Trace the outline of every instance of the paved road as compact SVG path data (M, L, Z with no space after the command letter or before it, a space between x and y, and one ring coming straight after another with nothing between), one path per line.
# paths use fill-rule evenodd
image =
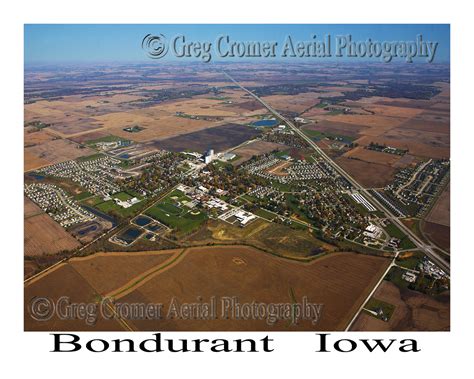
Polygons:
M356 320L357 318L364 308L364 307L373 295L391 268L396 266L395 261L396 257L395 259L394 257L391 263L388 267L372 290L365 299L361 305L348 324L344 331L349 331L352 326Z
M252 92L244 87L230 76L229 74L225 73L226 76L235 84L258 101L264 106L276 117L281 120L312 147L326 162L332 166L334 170L351 183L352 186L357 190L379 210L384 213L386 218L396 225L406 234L407 234L413 243L428 256L448 274L450 271L450 264L443 259L434 249L433 246L427 244L422 241L407 227L381 203L367 190L363 187L351 176L343 169L334 162L311 138L306 135L289 120L279 113L263 100Z

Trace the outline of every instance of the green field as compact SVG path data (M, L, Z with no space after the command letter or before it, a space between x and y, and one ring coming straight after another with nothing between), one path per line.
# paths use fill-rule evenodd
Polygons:
M410 283L406 281L402 278L402 274L406 271L398 267L392 267L384 279L389 281L395 284L397 287L402 288L408 288L408 287Z
M78 162L84 162L94 160L105 157L105 155L101 153L96 153L98 154L93 154L88 156L80 157L75 160Z
M389 321L395 309L395 306L372 297L367 303L364 308L368 309L372 311L376 312L381 309L383 313L382 314L377 316L377 317L371 313L368 313L372 316L381 319L385 316L387 319L383 321Z
M148 209L145 213L155 219L180 233L186 234L198 228L209 217L204 212L196 210L190 210L180 204L192 200L179 190L174 191L152 207Z
M406 268L413 269L418 269L418 265L422 260L424 256L424 253L416 251L418 252L416 252L411 253L411 251L407 257L402 256L405 253L402 253L397 257L396 262L397 264Z
M74 195L74 199L77 201L80 201L88 198L94 195L87 191L85 191L75 196Z
M140 197L134 196L126 192L120 192L111 196L112 198L111 200L105 201L94 205L97 209L105 213L123 218L135 215L143 206L145 202L141 201L139 203L135 204L128 208L124 208L117 204L114 199L116 198L123 201L136 197L141 200L143 200Z
M392 237L393 237L397 238L401 240L400 245L399 247L404 250L405 249L411 249L416 248L416 247L406 234L402 231L395 225L392 223L390 223L384 228L388 234Z
M341 141L347 143L351 143L353 142L355 138L350 136L334 134L332 133L323 132L316 130L308 129L304 129L303 132L309 137L314 140L318 141L325 138L335 139L337 138L343 140ZM328 113L331 114L340 114L338 113Z
M272 221L276 216L275 214L268 211L262 208L260 208L253 212L257 215L267 220Z
M309 224L312 224L312 222L300 208L299 204L295 197L291 194L285 194L286 202L287 206L293 211L293 213L297 215L298 219Z
M96 139L87 141L85 144L89 146L93 146L99 143L104 142L116 142L120 141L129 142L131 141L120 137L112 135L110 135L108 136L103 137Z

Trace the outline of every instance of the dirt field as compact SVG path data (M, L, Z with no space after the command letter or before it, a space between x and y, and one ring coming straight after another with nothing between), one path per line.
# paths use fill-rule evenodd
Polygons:
M395 169L389 166L381 164L370 163L355 159L351 159L344 157L340 157L335 160L338 165L339 165L365 187L370 188L378 188L383 187L391 182L395 173Z
M449 295L441 296L436 299L420 293L409 290L400 291L394 284L384 280L375 292L374 297L380 300L396 306L395 310L389 322L385 322L369 315L365 312L361 313L352 327L350 331L398 331L419 330L436 331L449 330L450 324Z
M295 263L277 258L248 247L234 247L195 248L189 249L181 262L168 269L120 299L123 302L147 301L168 303L174 295L179 302L196 302L199 295L207 302L210 297L237 296L240 302L259 302L270 303L291 302L291 292L299 302L303 296L308 296L308 301L324 304L321 321L314 325L307 321L301 322L295 326L288 325L283 321L269 327L264 320L230 320L223 319L199 321L187 320L133 321L136 328L142 330L324 330L340 330L344 328L351 316L388 264L387 259L346 253L333 254L308 264Z
M47 254L54 254L64 250L70 250L82 245L77 240L68 233L48 215L28 199L25 198L24 240L24 254L28 256L33 256Z
M320 103L319 97L324 93L320 92L310 92L306 93L301 93L297 95L278 95L264 96L262 99L276 109L283 111L290 111L299 113L302 112L308 108Z
M422 231L429 239L442 248L449 250L450 248L450 227L436 223L425 221L422 224Z
M71 303L96 303L100 300L97 292L83 278L80 274L76 272L72 266L66 264L53 271L39 280L27 285L24 290L24 327L25 331L48 331L101 330L105 331L120 330L124 330L116 320L107 320L101 317L99 312L97 312L99 317L95 325L89 325L83 320L74 319L68 320L61 320L57 315L46 321L37 321L31 317L29 309L30 305L38 298L48 298L55 304L59 298L65 296L69 297Z
M257 247L265 251L271 252L280 256L295 259L300 259L305 260L313 256L322 252L328 252L336 250L334 246L319 240L311 233L307 230L303 229L296 230L284 225L269 222L262 219L252 222L251 226L244 228L232 225L223 221L210 221L197 232L187 238L187 242L193 245L220 244L249 244Z
M55 317L46 322L37 322L30 317L28 306L35 297L47 297L55 301L62 296L67 296L74 302L84 302L99 303L100 286L105 292L114 286L120 287L128 280L127 290L117 294L116 301L123 303L163 303L166 311L173 296L180 302L196 302L199 295L205 302L213 295L219 301L224 296L237 296L239 302L286 303L301 302L304 295L310 302L323 304L322 317L314 326L307 320L291 325L281 320L271 327L263 320L228 320L220 316L220 306L217 310L218 319L198 321L169 319L159 320L128 320L127 324L137 330L342 330L350 318L389 263L387 259L350 253L335 253L306 264L281 259L255 249L243 246L226 247L189 248L183 253L175 254L178 258L168 264L172 251L137 253L105 253L86 258L72 260L29 282L25 287L25 330L122 330L124 326L112 321L99 319L95 326L89 326L81 320L62 321ZM111 266L118 268L118 272L104 271Z
M157 139L164 139L205 129L258 113L262 108L251 104L247 98L243 97L242 91L229 90L223 91L223 97L230 100L230 104L216 98L212 98L209 94L180 99L164 101L156 105L142 106L140 102L147 99L140 94L141 89L136 88L136 94L118 92L104 96L64 96L60 100L40 101L25 105L25 122L41 121L52 124L48 129L50 133L63 138L70 138L80 143L94 138L98 135L111 134L141 142ZM145 128L140 133L128 133L122 129L137 125ZM168 88L177 89L176 85L167 84L147 89L152 91ZM194 116L200 118L177 117L176 112L181 112L186 116ZM187 90L192 84L183 87L183 91Z
M78 145L70 141L63 139L57 139L29 147L24 148L24 170L28 171L39 168L43 166L58 163L63 161L75 159L82 156L93 155L95 151L88 148L79 148Z
M424 132L412 132L407 135L407 132L402 133L403 130L407 131L407 129L399 129L396 131L391 131L391 133L380 136L364 136L355 141L360 145L365 146L371 143L371 142L403 149L408 149L410 154L421 157L438 158L449 158L450 154L449 142L445 140L446 136L445 134L438 134L433 135L433 138L439 138L438 141L429 139L430 137Z
M361 125L352 124L348 123L340 122L335 122L328 120L323 120L315 124L309 124L304 126L304 129L321 131L322 132L331 133L336 135L340 135L352 137L356 137L363 133L367 128Z
M104 295L126 284L132 278L150 269L163 263L180 250L168 250L161 252L155 252L113 253L99 253L88 257L71 259L69 263L82 277L88 281L91 285L99 294Z
M275 143L263 141L256 141L239 148L232 151L232 152L240 157L231 163L234 165L238 165L246 161L255 155L259 155L264 154L270 152L274 150L283 150L288 147L283 145Z
M394 165L402 158L398 155L392 154L370 150L359 146L347 152L343 156L347 158L357 159L365 162L374 163L390 166Z
M429 214L425 219L427 221L439 224L450 227L450 185L448 185L438 199L436 203Z
M154 142L154 146L158 148L177 152L186 150L202 152L211 148L218 152L225 150L231 147L236 146L251 138L256 137L260 133L255 129L247 126L236 124L227 124L216 127L208 128L200 131L166 139Z

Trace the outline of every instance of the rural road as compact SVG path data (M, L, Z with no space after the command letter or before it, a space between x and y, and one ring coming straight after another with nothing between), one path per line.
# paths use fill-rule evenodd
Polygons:
M252 92L244 87L230 76L229 74L224 73L230 80L240 88L262 104L266 108L276 117L282 121L311 146L330 166L350 183L357 190L373 204L379 211L383 212L386 218L399 227L411 240L414 244L428 256L449 275L450 271L450 264L443 259L433 248L432 246L426 244L422 241L407 227L369 192L344 170L339 166L321 149L316 144L311 138L306 135L289 120Z

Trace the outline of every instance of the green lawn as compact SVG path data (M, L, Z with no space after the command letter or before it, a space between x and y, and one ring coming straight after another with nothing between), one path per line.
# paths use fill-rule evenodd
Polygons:
M352 142L355 138L350 136L334 134L311 129L303 129L303 131L306 135L315 140L318 141L325 138L339 138L343 140L344 142L348 143ZM333 113L328 113L331 114Z
M90 146L98 143L105 142L115 142L122 141L126 142L130 141L117 136L111 135L107 136L106 136L96 139L87 141L85 144Z
M377 312L378 309L382 309L383 313L383 315L387 317L387 321L389 321L395 309L395 306L391 304L382 301L374 298L373 296L367 303L364 308ZM377 318L382 319L382 317L378 316L377 317ZM370 313L373 317L375 317L374 315Z
M101 153L96 153L98 154L93 154L88 156L80 157L75 160L78 162L84 162L94 160L105 157L105 155Z
M276 215L264 209L260 208L259 207L254 213L259 216L268 220L271 221L276 217Z
M413 269L417 269L418 264L421 262L425 254L421 252L417 252L411 253L411 251L409 256L405 258L403 256L403 252L396 260L397 264L406 268Z
M85 191L75 196L74 197L75 200L80 201L88 198L94 195L87 191Z
M191 210L179 204L190 201L192 200L179 190L175 190L163 199L145 212L148 215L173 229L176 229L180 233L187 233L196 229L209 217L203 212L195 210ZM195 212L200 212L197 214L192 214Z
M189 212L182 215L176 215L165 212L162 208L163 204L158 204L147 210L146 214L166 225L171 228L176 230L180 233L187 233L196 229L208 218L206 214L200 211L198 214L193 214Z
M401 240L399 248L403 249L411 249L416 247L413 243L404 232L400 230L397 226L392 223L389 223L385 228L386 232L392 237L393 237L397 238Z
M145 202L139 197L138 197L141 201L128 208L124 208L117 204L114 199L117 198L123 201L130 199L138 196L133 196L126 192L120 192L111 196L113 200L110 200L96 204L95 205L96 208L105 213L123 218L128 217L134 215L144 206Z

